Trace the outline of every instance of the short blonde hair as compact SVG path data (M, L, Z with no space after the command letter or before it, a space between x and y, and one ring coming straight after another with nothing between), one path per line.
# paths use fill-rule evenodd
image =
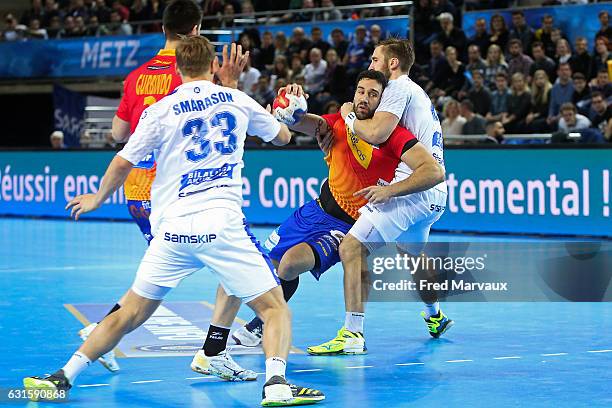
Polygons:
M176 57L177 65L182 74L193 78L200 76L208 72L215 57L215 51L213 46L207 38L199 36L183 37L176 50Z

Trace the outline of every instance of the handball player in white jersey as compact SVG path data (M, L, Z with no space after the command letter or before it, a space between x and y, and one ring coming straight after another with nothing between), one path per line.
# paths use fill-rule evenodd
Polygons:
M216 85L211 82L218 66L213 46L205 37L189 37L181 41L176 51L177 69L184 82L175 91L143 112L133 136L110 164L98 193L78 196L68 204L75 219L100 207L109 196L122 185L133 166L151 151L158 150L156 178L152 186L152 205L151 222L153 239L140 264L135 281L125 296L121 308L104 319L62 369L49 376L24 378L24 386L29 389L44 388L69 391L78 375L94 361L117 345L123 336L140 326L152 315L168 292L188 276L208 265L227 293L247 303L266 324L263 343L266 360L266 382L263 388L262 406L286 406L317 402L325 398L320 391L288 384L285 378L285 368L291 340L291 316L272 263L249 230L242 211L242 177L244 143L247 133L277 145L287 145L291 136L288 128L275 120L272 115L241 91Z
M347 355L366 351L363 333L365 295L361 289L362 281L361 272L362 254L375 248L375 243L397 242L400 250L414 256L419 255L428 239L431 226L441 217L446 207L447 188L444 178L443 142L440 123L435 108L426 92L409 78L408 74L414 61L414 50L409 40L390 39L380 42L373 53L370 68L384 73L389 81L376 112L372 118L360 121L354 116L352 103L343 104L341 111L347 125L357 136L369 143L375 145L385 142L398 124L410 130L439 163L439 174L428 174L440 180L433 188L423 189L427 180L411 177L412 170L403 163L399 164L393 182L387 186L372 186L359 191L370 202L360 209L360 216L340 245L340 255L344 270L344 288L346 313L344 326L331 342L344 342ZM422 314L431 336L438 339L453 323L440 309L436 291L423 290L419 293L426 306ZM309 348L309 352L324 350L329 342ZM428 275L429 271L420 271L417 275Z

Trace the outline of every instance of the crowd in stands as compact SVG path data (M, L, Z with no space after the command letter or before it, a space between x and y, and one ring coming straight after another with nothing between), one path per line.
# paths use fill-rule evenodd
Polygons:
M599 22L592 21L587 24L600 24L595 38L576 37L572 45L550 15L544 15L539 27L528 27L523 10L513 10L510 23L497 13L488 21L480 19L475 22L474 35L468 38L461 27L461 8L508 7L508 1L493 0L485 1L416 0L415 5L415 37L416 62L410 76L425 89L440 112L444 135L490 134L492 140L503 140L503 133L545 133L591 129L593 141L610 141L612 133L612 28L607 11L599 12ZM316 114L337 112L340 104L351 99L355 79L359 72L367 68L374 48L385 36L384 30L377 24L368 27L360 24L351 34L335 28L327 38L316 24L307 31L297 25L290 35L251 28L245 28L238 41L252 55L240 81L240 88L264 106L271 103L278 89L288 83L300 83L310 95L309 109ZM128 22L160 20L164 5L164 0L134 0L130 2L119 0L32 0L32 8L18 19L8 14L2 38L8 41L23 38L62 38L88 35L129 34L135 30ZM345 4L349 1L278 0L274 1L201 0L205 15L220 17L214 22L221 26L231 26L234 13L252 14L256 10L307 9ZM336 9L322 12L295 12L277 16L280 21L305 22L390 15L398 11L385 7L379 9L345 13ZM159 26L149 24L138 28L159 32ZM29 28L20 34L15 27L20 24Z

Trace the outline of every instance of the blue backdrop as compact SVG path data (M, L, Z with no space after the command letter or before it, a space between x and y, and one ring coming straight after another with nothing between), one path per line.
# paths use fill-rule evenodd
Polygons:
M440 229L485 232L558 234L612 236L610 189L611 149L558 150L554 149L526 149L452 150L445 152L449 195L446 212L436 227ZM0 214L66 217L65 203L77 194L97 191L101 177L114 152L0 152ZM244 212L251 223L278 224L306 201L317 195L322 182L326 176L326 168L320 152L312 150L255 150L246 152L243 177ZM117 219L129 219L122 192L114 195L94 216Z

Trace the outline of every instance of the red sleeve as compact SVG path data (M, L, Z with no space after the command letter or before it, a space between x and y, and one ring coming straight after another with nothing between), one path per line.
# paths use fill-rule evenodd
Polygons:
M390 137L387 142L386 147L391 153L395 157L399 159L403 154L406 151L416 144L418 141L414 135L410 131L403 127L397 126L392 133Z
M130 79L129 77L124 81L123 94L120 101L120 103L116 113L117 117L127 122L131 122L131 110L129 106L129 100L131 87L130 89L129 85Z
M335 123L339 120L342 120L341 113L336 113L334 114L326 114L321 116L327 123L331 129L332 128L333 128Z

